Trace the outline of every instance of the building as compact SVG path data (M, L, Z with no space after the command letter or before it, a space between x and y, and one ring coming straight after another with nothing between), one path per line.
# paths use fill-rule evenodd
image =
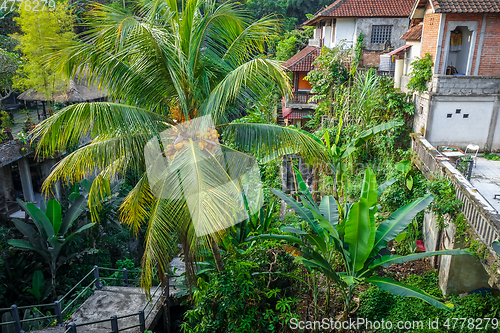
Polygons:
M410 16L415 34L412 42L420 48L420 57L429 52L434 61L433 71L434 75L429 85L429 91L416 97L416 112L414 126L415 132L422 133L429 142L435 146L442 145L456 145L463 149L469 144L477 144L485 151L500 151L500 127L498 114L500 105L500 0L486 0L482 1L468 0L416 0ZM408 77L403 75L401 89L405 89ZM406 74L410 73L409 58L407 54ZM416 29L421 29L420 44Z
M282 116L286 124L291 124L304 126L307 121L306 116L312 115L317 106L316 102L311 102L311 85L304 79L309 71L313 69L312 64L315 59L320 53L323 46L331 48L338 46L348 48L352 47L360 34L365 34L362 63L362 67L378 67L380 62L380 56L385 51L406 46L405 42L399 38L409 29L409 17L413 4L413 0L337 0L330 6L317 12L313 18L307 21L302 25L315 27L313 38L309 40L309 45L283 64L286 70L293 73L293 96L286 96L283 101Z
M315 26L314 36L308 45L320 47L324 46L328 47L343 46L347 48L353 47L359 35L364 33L363 67L378 67L381 53L390 48L396 49L406 44L400 38L409 28L409 17L415 0L338 0L326 8L319 11L314 17L302 24L308 26Z
M304 79L307 75L307 73L313 69L312 63L320 53L320 47L308 46L302 50L281 65L288 71L292 73L292 87L293 91L292 96L288 96L284 98L284 104L282 110L282 116L286 125L292 124L298 126L303 127L308 119L304 116L312 115L318 104L309 101L312 96L311 91L311 85L308 81Z

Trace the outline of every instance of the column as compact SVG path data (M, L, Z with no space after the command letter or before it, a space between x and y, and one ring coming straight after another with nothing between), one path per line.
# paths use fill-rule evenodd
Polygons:
M31 176L29 161L27 157L22 157L18 162L19 169L20 173L21 183L25 202L34 202L34 194Z

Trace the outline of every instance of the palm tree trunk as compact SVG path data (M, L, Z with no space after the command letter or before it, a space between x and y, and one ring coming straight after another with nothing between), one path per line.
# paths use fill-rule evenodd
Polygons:
M221 255L219 249L218 245L213 237L210 237L210 245L214 258L218 272L220 272L224 270L224 266Z

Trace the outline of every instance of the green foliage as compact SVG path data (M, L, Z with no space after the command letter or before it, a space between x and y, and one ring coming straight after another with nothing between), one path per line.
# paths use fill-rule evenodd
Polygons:
M407 88L413 92L417 92L421 93L428 90L427 84L433 76L432 67L434 65L432 57L428 52L422 58L417 60L412 63L413 69L409 76L410 78L408 83Z
M276 59L280 61L285 61L292 57L296 52L295 51L295 46L297 42L297 38L295 36L291 36L291 37L279 42L276 48Z
M351 76L355 76L357 72L357 70L362 59L362 55L363 47L365 47L364 43L363 42L365 35L361 32L357 38L355 46L353 52L353 59L352 59L350 72Z
M1 111L0 114L0 122L1 128L11 128L13 124L10 116L6 111Z
M13 52L9 52L3 49L0 44L0 102L10 96L13 91L13 83L12 79L21 61L19 56Z
M284 251L280 247L276 247L276 242L267 241L244 251L234 252L226 261L226 269L219 274L211 273L207 281L201 278L198 279L198 288L193 292L194 307L185 313L185 321L182 325L182 332L279 332L281 328L285 327L292 317L298 317L294 312L297 302L296 295L297 287L293 285L293 278L286 275L278 275L274 272L294 272L296 267L293 263L293 257Z
M488 160L498 161L500 158L497 154L485 154L484 157L485 158Z
M332 49L324 47L321 49L321 53L313 63L314 69L308 73L305 79L311 83L312 88L311 93L317 94L314 100L331 99L333 95L333 88L344 84L349 79L349 71L346 65L348 63L348 54L342 50L342 46L338 46Z
M280 61L286 61L307 46L309 39L313 37L314 27L305 26L303 29L297 29L290 31L288 31L281 35L277 35L270 37L273 39L276 46L275 54L275 58ZM273 53L271 48L268 53Z
M57 2L54 11L27 11L23 5L19 13L19 17L14 18L21 32L20 34L15 34L14 37L19 43L18 49L22 52L24 62L17 71L17 75L13 77L14 87L20 89L34 88L39 92L44 94L48 100L51 95L60 89L61 79L60 74L45 62L50 50L50 45L54 43L54 39L59 38L73 38L73 17L69 11L67 1Z
M424 321L424 330L420 329L409 330L409 332L454 332L458 333L465 332L477 332L478 330L467 327L467 321L463 328L461 327L462 321L459 321L455 328L453 328L454 321L453 318L486 318L497 318L500 313L500 298L492 296L491 294L483 295L475 294L462 298L455 296L451 296L450 300L455 305L452 313L447 311L428 306L424 301L413 298L403 298L392 295L375 287L371 287L360 295L361 304L356 316L372 321L381 320L390 321L394 323L401 321ZM442 297L441 291L438 287L438 274L434 271L430 271L421 276L417 275L410 275L405 281L405 283L419 288L436 297ZM429 330L428 321L433 321L439 319L439 330ZM493 329L490 322L490 327L486 330L483 323L481 332L497 332L497 329ZM379 332L393 332L394 330L379 330ZM450 325L445 327L447 320Z
M443 304L436 298L412 286L405 285L391 279L377 276L376 273L379 267L387 267L394 263L401 263L435 255L456 255L470 253L462 250L449 250L421 253L405 256L391 255L386 246L411 223L416 214L426 208L433 199L431 194L426 195L395 211L388 219L377 225L375 221L378 197L389 184L384 184L378 189L374 173L367 168L363 182L362 191L359 201L348 205L344 214L340 213L335 198L327 196L323 197L319 206L315 203L306 185L296 169L300 192L300 202L296 201L282 192L276 190L272 191L293 208L298 215L309 225L311 231L288 226L281 226L282 234L260 235L260 239L279 239L294 244L298 253L297 259L309 270L321 272L337 289L341 293L344 304L344 316L349 312L354 290L361 284L371 283L393 294L420 298L436 307L449 310L453 308L453 304ZM339 256L332 256L335 252Z
M460 213L460 209L463 204L460 200L456 198L456 194L455 189L452 182L448 179L444 177L437 177L429 183L429 191L437 198L433 202L429 207L429 210L437 215L438 227L442 229L442 228L446 227L445 216L447 216L453 220Z
M52 277L52 292L55 299L56 276L56 272L59 267L66 262L81 254L75 253L63 255L62 249L79 233L91 227L91 223L86 224L73 232L69 231L75 221L83 212L86 206L86 199L83 195L79 195L63 217L60 203L55 200L50 200L39 208L32 203L26 203L18 199L18 201L25 213L29 215L35 224L36 230L29 224L19 219L13 219L14 225L27 239L12 239L8 241L8 244L17 248L25 250L33 251L40 255L48 265L50 269Z

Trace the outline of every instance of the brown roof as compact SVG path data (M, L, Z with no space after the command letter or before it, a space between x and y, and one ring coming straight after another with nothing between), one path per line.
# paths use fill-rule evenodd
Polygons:
M77 81L70 79L68 83L59 86L56 92L52 94L49 98L50 101L58 103L84 102L97 100L106 97L107 93L103 90L100 90L91 85L87 85L83 80ZM18 100L31 101L47 101L47 98L44 93L36 91L33 87L21 93L17 98Z
M404 51L406 52L407 49L411 47L411 45L407 44L397 49L392 51L393 52L388 53L388 55L395 55Z
M312 63L316 58L316 57L320 55L320 47L308 46L286 61L281 65L290 71L295 72L310 72L313 68Z
M431 0L436 13L500 13L500 0Z
M417 25L416 25L409 29L400 39L404 40L408 40L413 41L420 40L422 35L422 31L423 25L421 24Z
M413 0L338 0L326 8L317 12L315 17L305 22L303 25L312 24L322 17L404 17L408 17L410 14L415 1Z

